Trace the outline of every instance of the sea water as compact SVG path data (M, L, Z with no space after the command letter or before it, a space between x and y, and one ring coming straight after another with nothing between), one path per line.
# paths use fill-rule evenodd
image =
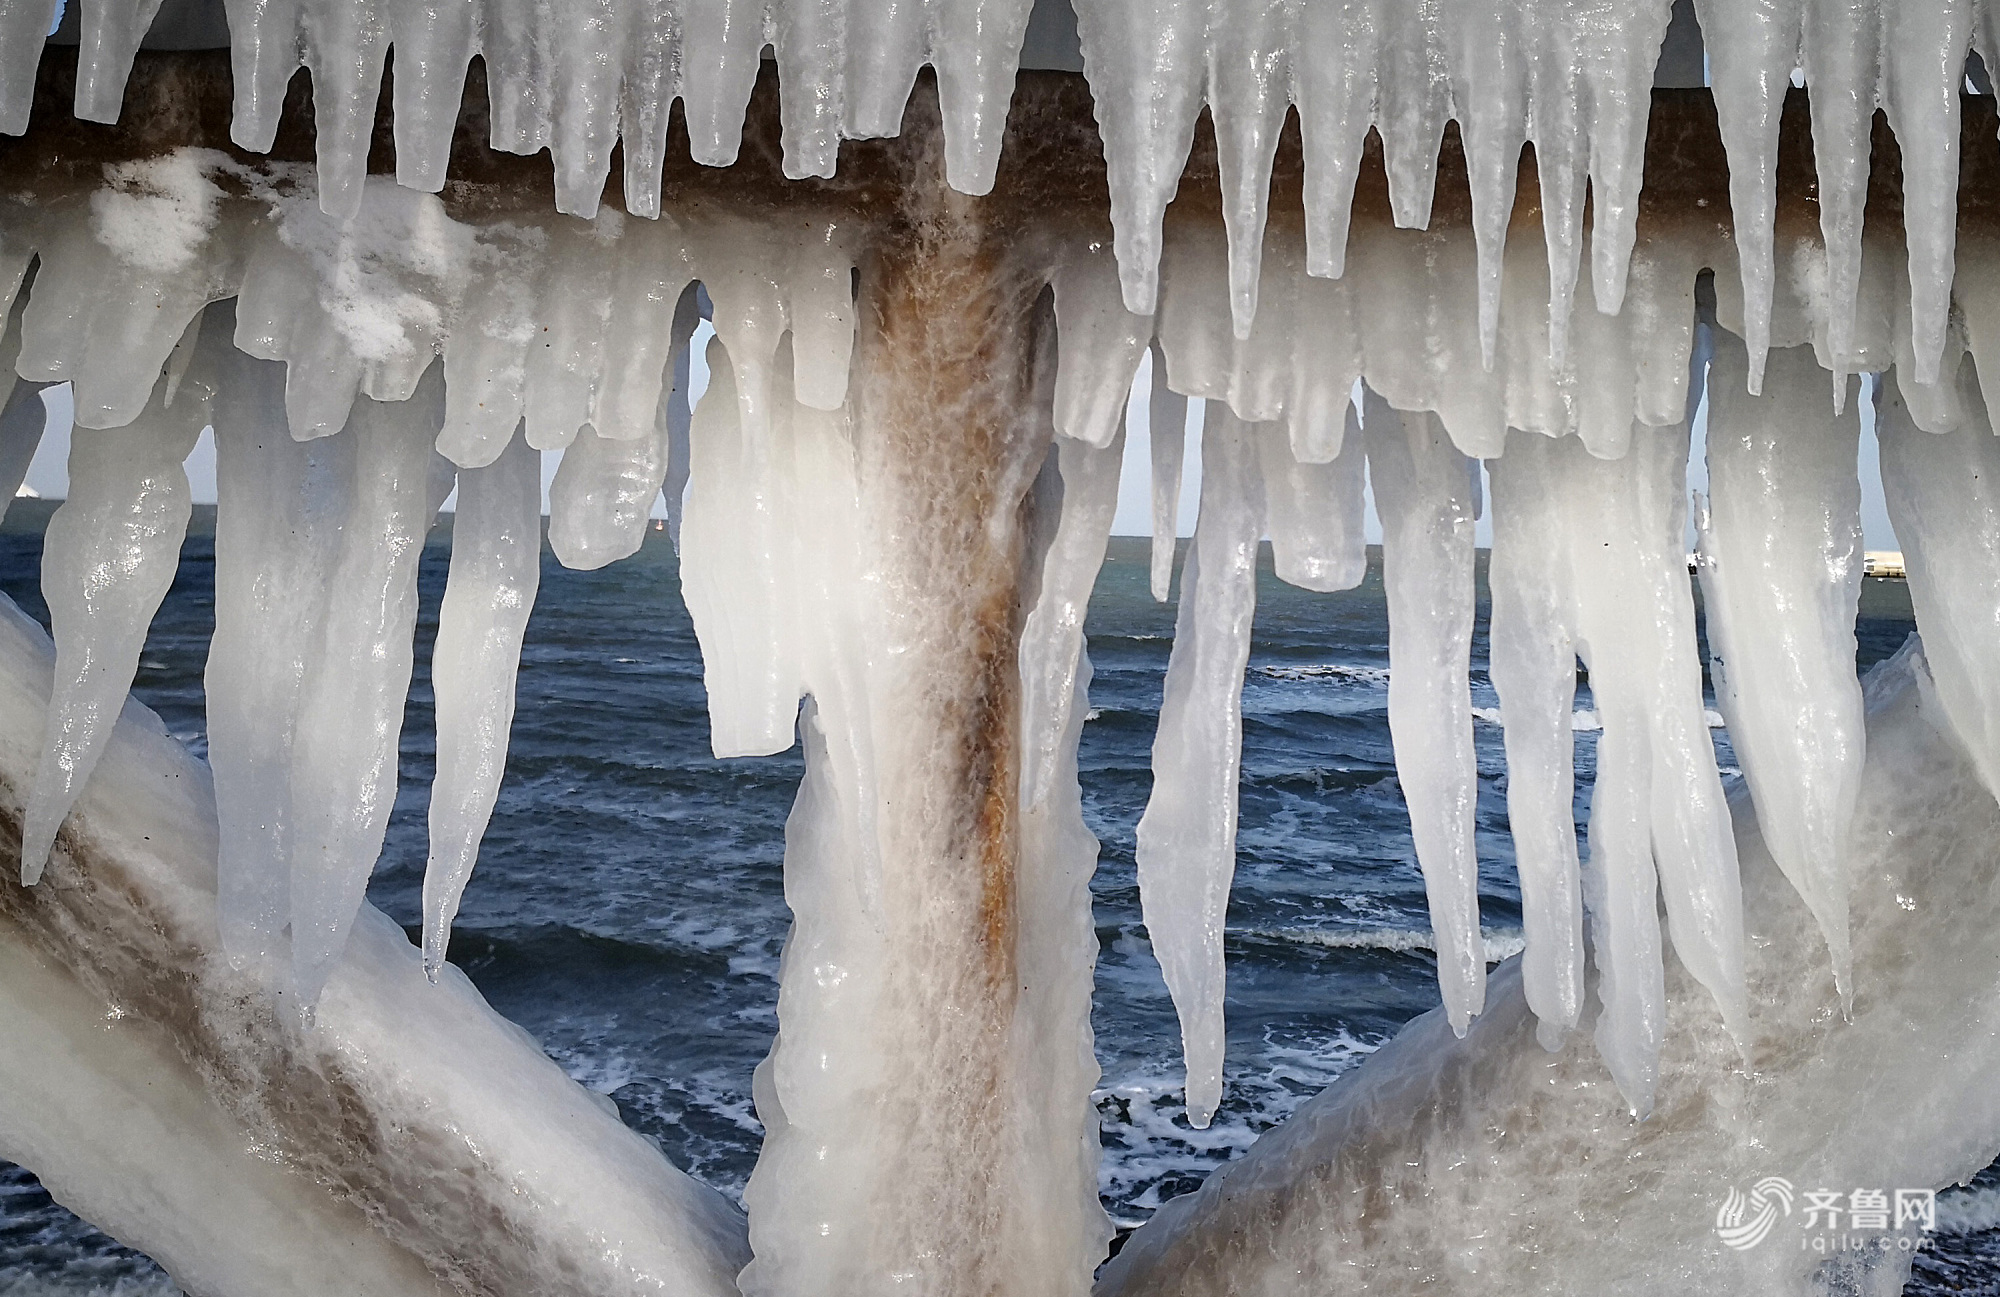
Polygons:
M700 662L667 534L651 530L638 556L595 572L565 571L545 551L540 598L528 630L508 772L449 951L495 1006L535 1035L554 1058L697 1178L740 1196L759 1147L750 1076L775 1031L778 957L788 921L781 881L783 826L802 769L797 755L718 761L710 756ZM1438 1005L1426 905L1393 763L1387 720L1387 623L1377 552L1359 588L1323 596L1279 583L1265 551L1245 694L1241 838L1228 924L1228 1058L1222 1109L1206 1131L1185 1122L1177 1022L1140 920L1132 833L1151 786L1150 751L1176 609L1149 596L1147 541L1114 538L1086 624L1095 672L1080 752L1085 818L1103 844L1093 892L1100 945L1093 1024L1103 1075L1096 1098L1103 1136L1102 1198L1121 1231L1137 1225L1368 1055L1409 1019ZM26 1172L0 1164L0 1296L174 1293L156 1267L63 1212ZM427 662L450 551L448 516L423 555L416 673L403 731L401 791L369 898L417 937L434 732ZM177 576L143 654L133 692L197 753L205 750L202 673L213 622L212 510L198 510ZM1485 673L1483 557L1472 675L1480 781L1481 911L1491 960L1520 949L1520 910L1505 816L1505 767L1496 696ZM1911 1293L1963 1292L2000 1284L2000 1176L1989 1170L1973 1187L1941 1198L1939 1250L1921 1259ZM0 531L0 590L47 623L39 593L40 533L53 505L20 500ZM1894 652L1914 625L1903 583L1870 579L1863 593L1858 666ZM1587 814L1597 728L1586 679L1575 703L1579 825ZM1737 775L1725 732L1710 714L1725 777Z

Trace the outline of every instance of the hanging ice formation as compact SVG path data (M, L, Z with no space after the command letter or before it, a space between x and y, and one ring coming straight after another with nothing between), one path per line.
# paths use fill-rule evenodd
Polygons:
M1710 370L1707 446L1710 496L1696 502L1701 586L1708 617L1709 664L1718 704L1755 800L1767 850L1810 907L1823 933L1843 998L1852 999L1847 924L1849 830L1864 762L1862 695L1853 671L1854 626L1862 578L1860 494L1854 470L1860 422L1851 380L1844 380L1840 413L1827 403L1822 372L1807 347L1780 349L1767 357L1763 397L1751 397L1743 389L1746 349L1738 338L1718 338Z
M2000 786L1994 404L2000 397L2000 157L1990 101L1961 94L1970 49L1994 67L2000 16L1990 0L1245 3L1076 0L1075 78L1015 68L1070 12L1015 0L355 4L226 2L229 54L135 54L158 3L83 0L66 20L79 54L39 56L55 4L0 0L0 173L0 492L11 497L39 441L41 388L72 387L71 491L45 538L53 658L19 618L0 616L0 824L19 834L24 887L0 881L0 1018L91 1075L165 1058L159 1095L118 1100L223 1170L243 1168L241 1132L307 1177L269 1181L364 1289L558 1292L1084 1294L1110 1232L1096 1199L1088 835L1075 761L1091 679L1083 619L1115 507L1130 409L1149 414L1154 594L1173 594L1177 509L1198 426L1200 483L1137 858L1146 924L1181 1019L1194 1124L1224 1104L1224 937L1238 813L1241 696L1266 538L1275 578L1329 592L1364 579L1364 490L1372 485L1391 620L1389 723L1436 936L1446 1040L1421 1023L1369 1076L1421 1078L1436 1130L1561 1070L1603 1157L1563 1171L1592 1186L1654 1132L1695 1180L1712 1102L1762 1057L1857 1059L1910 1008L1873 869L1933 886L1861 829L1906 822L1914 787L1865 737L1855 650L1858 374L1875 380L1884 476L1925 644L1896 664L1888 741L1946 775L1962 840ZM662 492L701 646L717 755L806 752L784 863L795 923L782 960L778 1037L754 1084L766 1141L740 1217L702 1195L557 1076L536 1071L443 958L503 776L518 660L539 578L539 455L557 449L547 538L562 564L593 568L633 554ZM1430 1157L1392 1220L1349 1221L1312 1159L1393 1175L1360 1107L1326 1102L1230 1175L1276 1204L1249 1229L1221 1190L1163 1214L1128 1246L1105 1291L1209 1291L1190 1255L1308 1275L1286 1239L1439 1230L1416 1202L1457 1201ZM206 1292L289 1292L296 1261L221 1238L178 1205L132 1207L60 1071L0 1057L30 1119L0 1118L0 1155L23 1157ZM174 755L125 696L189 516L182 460L203 425L215 429L218 504L207 767ZM421 958L362 901L395 790L421 545L454 484L453 552L435 656L438 738ZM1470 694L1480 459L1492 481L1491 644L1526 942L1518 967L1489 972L1480 932ZM1694 512L1714 685L1755 810L1734 832L1706 722L1688 555L1687 447L1706 391L1710 491ZM1603 725L1586 842L1577 842L1571 717L1581 661ZM133 1004L167 1034L114 1046L41 1005ZM1462 1174L1486 1187L1548 1180L1532 1140ZM1976 1165L1926 1133L1912 1184ZM1525 1208L1498 1190L1481 1237L1504 1251ZM1745 939L1744 897L1759 915L1811 914L1766 945ZM706 396L690 411L691 336L711 317ZM1713 93L1670 86L1699 61L1706 29ZM393 143L396 175L368 174L371 148ZM1968 1071L1932 1081L1965 1103Z

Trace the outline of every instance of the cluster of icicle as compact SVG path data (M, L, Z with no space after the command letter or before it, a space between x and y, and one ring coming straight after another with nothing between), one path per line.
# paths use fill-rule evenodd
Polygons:
M1138 861L1149 930L1183 1018L1192 1115L1204 1122L1220 1100L1224 914L1233 864L1241 689L1254 607L1257 541L1270 537L1280 578L1323 591L1359 581L1364 463L1381 521L1392 630L1390 723L1431 903L1446 1011L1461 1028L1483 1003L1468 658L1474 615L1472 531L1481 458L1492 475L1492 672L1506 726L1509 806L1524 903L1526 993L1553 1047L1584 1011L1585 915L1599 975L1597 1042L1635 1111L1647 1109L1662 1028L1660 896L1676 952L1733 1024L1741 1018L1743 939L1728 818L1706 728L1685 551L1687 430L1706 381L1712 496L1696 511L1717 693L1777 858L1823 925L1835 972L1847 992L1842 841L1861 755L1851 633L1859 572L1853 383L1828 386L1830 324L1810 266L1779 282L1765 394L1753 396L1726 240L1641 243L1622 311L1580 330L1564 364L1550 359L1542 247L1511 248L1502 265L1495 368L1483 366L1475 237L1379 230L1360 240L1341 281L1304 274L1301 248L1272 236L1264 305L1249 339L1234 336L1221 232L1187 226L1167 244L1157 316L1126 312L1110 253L1083 242L1046 254L1060 343L1050 411L1069 488L1057 545L1076 560L1026 633L1051 672L1030 690L1029 805L1073 757L1078 666L1062 667L1109 519L1110 481L1133 373L1153 350L1154 590L1168 593L1186 397L1207 399L1200 520L1187 562ZM503 769L515 667L535 584L537 450L568 447L552 491L551 546L566 564L591 568L633 552L662 485L676 512L692 468L685 585L704 645L718 753L776 751L792 743L799 693L812 693L823 733L860 733L834 715L856 685L787 630L814 598L783 538L804 525L772 479L774 450L810 434L823 484L848 440L856 230L676 220L459 224L430 196L372 182L353 221L324 218L307 177L192 151L110 168L98 191L6 211L0 299L35 274L5 344L28 384L72 383L77 413L69 500L50 525L44 578L58 649L58 690L24 840L31 879L100 750L174 568L189 509L181 460L204 424L216 428L220 500L210 748L221 816L223 937L239 959L283 961L303 1005L330 971L383 841L411 663L415 560L452 481L460 497L434 670L440 727L425 919L427 955L436 967ZM2000 374L2000 253L1965 248L1942 385L1915 382L1901 258L1870 255L1853 346L1877 372L1884 474L1941 700L2000 788L2000 696L1988 678L2000 591L1992 490L1996 451L1978 378ZM1604 725L1587 852L1572 833L1571 702L1581 657ZM716 379L689 429L685 375L699 279L713 303ZM8 403L0 467L23 468L41 427L26 385ZM1696 328L1695 284L1715 266L1718 329ZM825 757L849 785L879 761L859 750ZM886 793L842 785L857 814Z
M338 958L380 850L396 787L398 739L411 672L418 553L442 502L457 485L454 553L435 652L439 758L425 899L426 954L434 973L502 776L520 645L539 579L541 449L568 448L551 490L550 545L567 565L591 569L634 552L673 462L687 479L687 342L695 327L698 272L741 369L768 369L786 336L799 340L796 386L802 400L842 404L851 331L850 263L826 229L781 247L751 227L697 233L671 221L466 225L450 220L435 197L373 182L355 219L334 223L313 201L309 176L244 171L218 155L189 151L109 170L107 186L83 197L12 212L0 240L0 297L12 302L32 262L34 283L15 313L8 362L24 378L5 418L5 468L24 470L40 433L38 386L69 381L77 410L68 501L51 524L45 569L62 679L25 828L23 876L32 883L117 718L150 621L174 575L191 508L182 461L205 425L215 428L218 484L217 629L211 658L209 748L217 784L223 941L236 961L291 963L287 982L308 1007ZM217 179L245 182L252 196L226 200Z
M1636 226L1652 80L1673 0L1453 0L1421 5L1385 0L1278 6L1260 0L1072 0L1107 157L1125 304L1147 314L1155 307L1163 224L1204 106L1215 124L1230 246L1230 311L1239 338L1255 319L1272 162L1288 112L1297 110L1304 151L1307 273L1338 278L1344 270L1351 199L1367 132L1383 140L1395 223L1411 229L1428 225L1439 145L1447 120L1458 122L1469 168L1481 290L1478 316L1483 361L1492 368L1502 259L1523 143L1534 144L1549 265L1550 347L1561 362L1582 251L1586 190L1593 215L1591 278L1602 311L1619 310ZM303 63L314 77L321 202L336 216L357 212L386 57L395 48L394 123L399 183L431 193L441 188L468 61L485 57L495 150L553 153L558 211L595 214L615 146L622 141L627 210L657 217L671 104L681 100L696 162L733 163L763 48L773 47L780 72L786 174L831 176L840 140L895 135L918 68L937 69L951 184L975 195L992 186L1030 0L940 0L903 6L785 0L596 0L580 14L518 0L470 0L438 6L382 0L228 0L236 92L231 138L251 151L270 148L289 77ZM2000 4L1993 0L1874 0L1833 6L1795 0L1699 0L1741 245L1750 390L1757 391L1770 338L1777 136L1783 97L1796 72L1810 88L1835 371L1862 372L1866 362L1850 353L1874 112L1881 107L1902 144L1916 379L1938 382L1949 298L1959 168L1960 102L1969 51L2000 67ZM115 122L135 53L160 0L82 0L77 116ZM41 44L59 0L19 0L0 8L0 132L26 130Z
M533 0L454 0L441 4L370 0L223 0L229 23L235 88L231 138L252 152L270 149L289 82L300 65L310 70L314 89L320 193L328 211L345 217L358 210L386 62L394 49L393 107L398 182L431 193L442 187L470 59L481 55L486 66L494 148L527 155L547 148L554 158L557 210L588 217L596 213L615 146L623 143L625 203L634 214L657 216L672 104L681 101L695 161L723 167L736 161L745 114L766 45L774 46L783 86L785 172L792 177L832 176L840 140L895 136L919 68L934 65L943 103L950 181L970 194L991 188L1030 0L986 0L898 5L842 0L600 0L553 6ZM81 5L81 47L74 113L85 120L115 123L137 50L162 0L70 0ZM61 0L16 0L0 9L0 131L19 134L27 125L38 57Z

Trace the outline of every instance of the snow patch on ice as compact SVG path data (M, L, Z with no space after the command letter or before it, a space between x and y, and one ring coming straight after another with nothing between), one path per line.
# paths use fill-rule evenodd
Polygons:
M305 256L317 274L320 304L358 360L387 361L404 353L411 333L436 335L445 332L454 289L464 283L474 250L474 229L450 219L438 197L400 188L392 180L377 177L368 181L369 199L354 218L342 221L321 211L315 192L308 189L272 198L280 242Z
M164 274L185 268L195 259L216 223L223 192L211 177L219 167L234 166L226 155L211 149L180 149L160 157L107 165L104 172L107 185L90 196L92 236L121 260L141 271Z

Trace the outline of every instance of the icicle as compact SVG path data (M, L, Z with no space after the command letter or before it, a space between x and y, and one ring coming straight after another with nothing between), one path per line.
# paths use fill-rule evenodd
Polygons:
M1657 911L1662 892L1679 961L1713 994L1727 1029L1741 1037L1745 1022L1741 897L1733 839L1705 719L1685 551L1686 425L1666 428L1634 427L1631 450L1619 461L1596 460L1578 440L1511 434L1505 455L1492 462L1494 505L1492 668L1508 729L1510 800L1531 950L1538 932L1554 933L1553 959L1528 958L1528 987L1550 1045L1560 1033L1574 965L1567 957L1572 899L1560 893L1570 862L1567 742L1570 646L1587 662L1596 710L1603 721L1584 881L1604 1009L1595 1032L1598 1046L1635 1115L1651 1110L1665 1005Z
M1521 964L1525 998L1538 1019L1538 1038L1545 1048L1555 1051L1578 1019L1583 996L1583 937L1578 846L1573 821L1574 741L1571 722L1576 678L1572 577L1559 462L1538 435L1515 433L1507 454L1492 460L1493 540L1490 558L1489 671L1501 703L1507 764L1507 809L1521 893L1525 947Z
M432 676L436 696L438 761L429 809L430 847L423 892L425 970L435 984L442 969L449 933L500 788L512 722L521 646L539 582L541 457L518 436L492 465L460 474L458 506L452 528L452 562L439 617Z
M1224 221L1229 243L1230 318L1236 339L1249 339L1258 307L1260 270L1263 261L1269 185L1279 137L1290 106L1295 12L1284 4L1230 6L1211 27L1209 58L1211 117L1216 136Z
M161 0L72 0L80 6L80 39L73 115L82 120L113 124L119 119L125 87L139 46L161 5Z
M1919 430L1891 372L1879 375L1876 402L1882 478L1891 521L1903 549L1911 596L1938 703L1987 788L2000 797L2000 689L1995 688L1993 663L2000 658L2000 442L1986 419L1974 419L1957 431L1937 435ZM1962 366L1955 378L1976 410L1972 369Z
M1052 278L1059 341L1054 416L1057 433L1100 447L1108 444L1121 426L1134 372L1152 337L1153 320L1127 312L1120 301L1115 264L1093 244L1093 252L1068 258Z
M590 425L599 436L617 441L649 438L656 428L665 372L674 344L673 324L676 308L693 274L686 250L672 225L629 227L613 262L616 279L609 297L608 321L603 330L595 371L586 374L590 389L587 412ZM839 284L845 296L848 275L842 266Z
M1706 510L1697 510L1711 670L1717 701L1753 795L1765 844L1807 904L1824 934L1843 1002L1853 1001L1847 928L1848 830L1860 789L1864 737L1861 687L1855 673L1855 620L1861 581L1860 491L1855 466L1860 421L1854 408L1829 419L1821 370L1810 348L1777 349L1768 357L1765 396L1748 398L1741 385L1747 357L1739 339L1718 338L1709 388L1707 455L1712 497Z
M29 124L38 70L45 41L55 24L61 0L7 0L0 8L0 134L23 135Z
M1376 7L1378 96L1374 123L1382 141L1392 217L1397 228L1422 229L1429 226L1438 153L1450 108L1451 87L1437 10L1418 5L1386 4Z
M507 226L481 231L472 255L474 269L464 297L462 311L445 352L446 420L436 448L462 467L475 468L492 462L509 442L521 420L525 399L528 348L541 332L536 289L545 271L551 239L547 230Z
M72 382L75 420L83 428L115 428L129 423L148 404L164 363L208 301L227 295L240 266L236 241L220 237L222 192L209 175L218 153L184 148L153 159L107 165L104 185L89 194L87 219L78 211L58 222L35 245L39 261L32 293L22 315L18 373L37 382Z
M256 967L275 980L288 976L289 953L283 933L290 919L293 809L291 770L303 684L321 650L331 581L354 483L354 437L339 436L298 443L286 431L284 365L250 357L227 344L234 324L227 304L219 304L204 328L219 331L221 344L205 352L212 383L216 458L215 629L205 674L209 761L214 774L219 834L217 872L220 931L224 952L237 967Z
M1771 307L1775 276L1773 245L1777 145L1782 104L1799 57L1801 0L1696 0L1696 11L1704 35L1721 134L1729 158L1731 212L1744 301L1744 338L1748 352L1748 391L1760 393L1765 354L1771 343Z
M1121 424L1109 445L1099 448L1068 437L1058 437L1054 449L1061 472L1060 519L1043 561L1040 595L1023 628L1019 653L1023 686L1023 808L1042 807L1058 783L1063 761L1073 762L1078 726L1072 723L1072 709L1082 696L1089 669L1083 630L1085 612L1103 558L1116 506L1125 432Z
M945 145L945 175L947 183L964 194L981 195L989 193L995 180L1008 109L1013 96L1020 51L1034 0L974 0L970 3L929 4L917 10L928 18L925 47L936 70ZM856 14L866 11L866 0L850 0Z
M1511 221L1522 149L1530 133L1527 109L1530 51L1523 50L1517 18L1529 11L1508 6L1470 7L1447 35L1453 41L1454 97L1467 164L1478 262L1479 335L1483 367L1493 370L1499 321L1501 278L1508 227ZM1543 154L1537 149L1538 168Z
M1871 166L1873 120L1878 101L1876 69L1880 66L1882 33L1878 13L1872 7L1814 4L1803 6L1801 65L1809 84L1820 90L1809 97L1820 228L1826 252L1828 355L1838 365L1852 357L1862 269L1863 218Z
M291 906L294 978L302 1009L308 1014L345 948L347 933L379 854L396 791L398 743L412 665L417 598L416 573L427 527L433 441L442 422L442 375L433 366L410 401L392 404L358 399L343 437L353 438L354 493L326 590L328 608L322 641L303 682L290 782L293 819Z
M1685 559L1687 431L1683 426L1634 430L1632 451L1615 465L1625 499L1597 525L1597 543L1576 546L1583 619L1582 650L1608 737L1615 726L1611 714L1624 712L1645 725L1652 768L1649 799L1650 839L1676 953L1687 970L1714 995L1727 1028L1740 1038L1746 1019L1740 886L1733 838L1702 702L1690 585ZM1650 915L1655 905L1649 888L1642 905ZM1611 885L1613 905L1622 904L1616 880Z
M1907 251L1915 383L1939 386L1954 275L1961 127L1961 99L1972 32L1972 6L1964 3L1910 3L1906 0L1880 0L1883 22L1882 106L1902 148L1903 222ZM1949 373L1942 375L1946 386L1955 386Z
M663 395L654 433L628 441L608 441L586 425L565 452L550 488L549 541L552 550L566 568L591 571L637 552L643 542L644 528L669 467L668 395Z
M1331 463L1345 444L1348 413L1354 402L1354 389L1362 370L1361 346L1356 334L1352 286L1345 282L1329 282L1295 274L1289 278L1297 293L1280 356L1281 367L1290 383L1283 397L1284 417L1289 426L1292 454L1303 464Z
M1590 238L1593 290L1599 312L1612 315L1622 309L1636 236L1654 78L1674 8L1672 0L1627 0L1611 6L1575 6L1577 77L1587 101L1592 223Z
M1152 477L1152 537L1150 567L1150 590L1156 601L1164 602L1169 598L1178 531L1179 509L1185 453L1188 399L1168 388L1165 356L1156 343L1151 346L1152 383L1149 401L1149 430Z
M591 394L602 368L605 343L612 328L614 302L623 276L620 266L625 223L619 212L606 211L588 226L565 221L551 237L549 281L538 307L539 329L526 353L524 387L524 411L528 444L536 450L565 449L592 415Z
M855 328L854 289L855 261L844 245L848 232L836 223L821 223L797 250L785 285L794 344L793 386L798 403L822 411L837 411L845 405Z
M372 3L325 5L309 0L297 0L297 39L303 63L312 75L318 203L321 210L335 219L352 218L361 208L369 149L372 139L390 36L385 6ZM258 6L266 21L286 6L281 1Z
M1303 464L1294 455L1295 438L1284 422L1257 424L1259 454L1266 507L1266 525L1272 544L1277 576L1304 589L1327 592L1354 588L1366 574L1366 555L1362 522L1365 449L1355 409L1349 404L1345 418L1345 428L1331 463Z
M1158 5L1130 0L1095 0L1076 6L1081 47L1104 142L1115 244L1125 306L1132 313L1150 316L1155 310L1164 212L1177 187L1192 141L1195 122L1201 108L1210 0L1172 0Z
M1224 408L1211 405L1203 436L1202 508L1182 572L1180 607L1153 753L1154 787L1137 829L1138 875L1144 920L1180 1017L1187 1072L1187 1113L1195 1128L1206 1128L1222 1097L1224 963L1222 932L1234 869L1241 742L1241 692L1249 651L1263 510L1255 433Z
M146 409L125 429L75 432L69 458L70 494L49 522L44 546L43 585L57 650L55 680L37 774L22 823L22 880L28 886L37 883L61 825L86 784L121 713L153 616L174 578L191 507L184 463L208 417L208 392L184 383L171 405L167 400L168 379L162 376Z
M1035 531L1054 531L1039 556L1039 589L1020 638L1022 766L1020 849L1015 895L1019 914L1016 966L1039 971L1022 979L1013 1044L1016 1112L1034 1115L1024 1143L1037 1180L1058 1187L1025 1255L1010 1260L1039 1266L1044 1277L1029 1285L1035 1292L1081 1293L1112 1232L1096 1194L1097 1115L1089 1096L1100 1076L1096 1056L1088 1046L1092 966L1099 945L1091 915L1090 880L1098 861L1098 843L1084 823L1077 767L1078 744L1087 715L1091 665L1083 633L1085 611L1101 566L1118 497L1122 444L1097 449L1057 437L1054 457L1060 465L1060 514L1047 517L1048 490L1032 495ZM1037 488L1051 484L1047 463Z
M442 189L464 89L467 67L474 49L475 7L470 4L450 5L395 5L388 11L395 56L392 100L397 182L407 188L434 193Z
M785 750L793 744L801 685L786 629L786 556L778 553L772 460L780 443L775 427L765 426L763 447L756 447L741 415L749 401L739 395L739 387L750 382L718 335L708 344L709 386L694 417L690 435L691 493L682 528L682 586L702 649L714 751L717 756L762 755ZM767 413L779 405L766 392L755 399L756 408ZM788 363L771 368L789 394Z
M292 76L299 65L297 22L300 0L224 0L227 27L230 31L233 95L229 138L238 146L255 153L268 152L274 143L283 104Z
M1460 1037L1484 1005L1486 960L1480 927L1475 822L1478 776L1472 738L1469 660L1474 607L1473 514L1467 459L1453 446L1435 414L1397 412L1370 389L1363 423L1370 483L1383 529L1384 580L1390 621L1390 683L1388 713L1398 772L1426 885L1438 957L1439 981L1447 1014Z
M1589 852L1582 877L1602 1009L1593 1035L1596 1046L1636 1119L1642 1120L1652 1112L1665 1024L1663 953L1658 908L1659 880L1649 835L1648 787L1654 755L1643 715L1630 699L1613 704L1592 675L1596 710L1603 723L1596 754L1597 773L1592 792L1588 831Z
M1338 279L1344 272L1353 193L1377 89L1376 35L1369 11L1360 5L1306 5L1301 16L1300 41L1312 56L1294 60L1295 96L1300 119L1305 169L1305 236L1308 274Z

